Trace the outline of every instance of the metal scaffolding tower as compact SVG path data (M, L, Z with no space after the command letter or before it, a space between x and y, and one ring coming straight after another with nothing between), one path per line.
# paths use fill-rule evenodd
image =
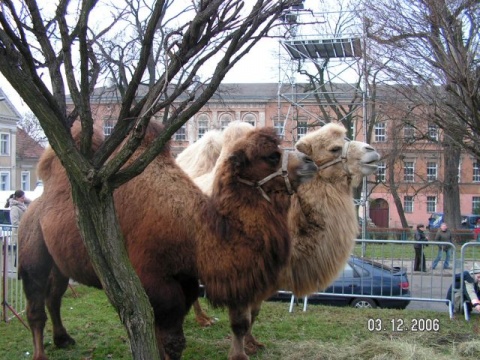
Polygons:
M353 139L358 137L367 142L367 90L366 47L363 22L360 16L354 12L326 11L317 12L303 8L303 0L298 5L288 9L282 19L286 30L284 38L280 42L279 51L278 122L283 125L285 140L292 140L292 146L305 131L302 127L321 126L330 121L342 122ZM363 219L367 219L366 198L366 179L364 179L362 199L356 199L357 205L363 206ZM363 221L362 238L365 238L365 221Z

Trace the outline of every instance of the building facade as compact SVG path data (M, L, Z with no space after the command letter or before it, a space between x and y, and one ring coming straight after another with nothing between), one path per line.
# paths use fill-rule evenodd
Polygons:
M38 181L36 166L44 148L37 143L21 129L17 127L18 120L21 120L21 116L0 87L0 191L13 191L19 189L26 191L33 191Z
M392 194L396 193L402 204L409 227L420 223L427 223L432 213L443 211L442 185L443 175L443 157L440 142L442 134L434 124L428 121L428 116L417 115L413 120L406 121L405 115L397 114L400 108L389 106L396 101L384 100L382 107L383 116L378 116L371 134L371 138L367 140L382 156L377 174L367 180L367 213L375 224L380 227L402 227ZM336 111L334 106L319 106L315 99L299 100L280 97L278 93L286 93L287 89L280 89L278 84L222 84L215 96L173 136L171 147L174 154L181 152L185 147L201 138L208 130L225 128L230 122L237 120L247 122L258 127L266 126L275 128L282 139L282 147L293 148L296 141L308 132L320 127L323 122L328 122L329 112ZM459 170L459 181L461 197L461 214L480 212L480 165L477 160L466 154L462 154ZM96 121L102 121L105 135L109 134L113 128L118 110L115 100L110 102L106 92L102 92L102 101L98 103L96 110ZM349 115L348 131L355 140L364 141L363 106L356 106ZM352 96L346 96L343 100L347 103ZM291 96L299 97L298 92Z

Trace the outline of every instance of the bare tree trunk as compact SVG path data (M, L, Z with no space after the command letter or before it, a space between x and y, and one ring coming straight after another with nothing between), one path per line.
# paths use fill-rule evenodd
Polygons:
M402 228L408 228L408 223L406 219L402 202L398 194L397 190L397 186L395 176L395 156L390 156L388 160L388 174L389 172L388 180L390 189L402 226Z
M98 193L90 187L78 185L76 181L71 181L73 198L79 217L79 228L93 264L109 299L117 311L128 333L133 358L140 360L150 360L161 359L157 345L154 328L154 320L152 308L138 277L130 263L124 243L124 239L116 217L112 193L106 191Z
M459 226L461 221L460 204L460 196L458 182L458 172L460 160L461 149L453 142L449 136L446 135L443 143L444 149L444 178L443 199L444 219L449 227L455 229Z

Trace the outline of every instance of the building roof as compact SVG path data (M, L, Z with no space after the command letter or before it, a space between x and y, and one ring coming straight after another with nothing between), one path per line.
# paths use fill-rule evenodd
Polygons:
M276 101L281 94L286 98L291 98L295 96L305 101L316 101L312 94L316 92L321 92L321 88L313 89L307 84L303 83L290 84L286 83L221 83L219 87L209 102L265 102ZM117 103L121 103L121 97L119 92L113 87L97 87L92 95L92 102L108 104ZM326 92L337 99L351 99L354 93L360 91L356 88L356 84L336 83L329 83L326 87ZM141 86L138 92L140 96L147 92L147 87ZM199 93L203 91L203 87L207 84L200 84L196 90ZM72 103L71 98L67 95L67 103ZM180 99L185 98L186 94L180 97Z
M1 88L0 89L0 117L2 121L6 121L10 123L15 124L21 117L20 113L19 113L9 99Z
M17 127L16 140L17 141L16 148L16 152L17 158L26 159L38 159L42 154L45 149L22 129Z

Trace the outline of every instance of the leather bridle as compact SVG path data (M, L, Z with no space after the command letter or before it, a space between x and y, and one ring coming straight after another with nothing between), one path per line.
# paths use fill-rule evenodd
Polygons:
M288 163L288 151L284 151L282 155L282 167L278 170L259 181L254 181L248 180L238 177L238 182L257 188L261 194L267 201L271 202L271 200L262 187L265 183L278 176L284 177L284 179L288 194L292 196L293 192L292 187L288 177L288 173L287 169Z
M320 166L318 166L318 171L329 167L338 163L338 162L342 162L345 170L349 175L350 173L349 169L348 171L347 160L347 156L351 140L347 138L345 138L345 142L342 148L342 152L340 156Z

